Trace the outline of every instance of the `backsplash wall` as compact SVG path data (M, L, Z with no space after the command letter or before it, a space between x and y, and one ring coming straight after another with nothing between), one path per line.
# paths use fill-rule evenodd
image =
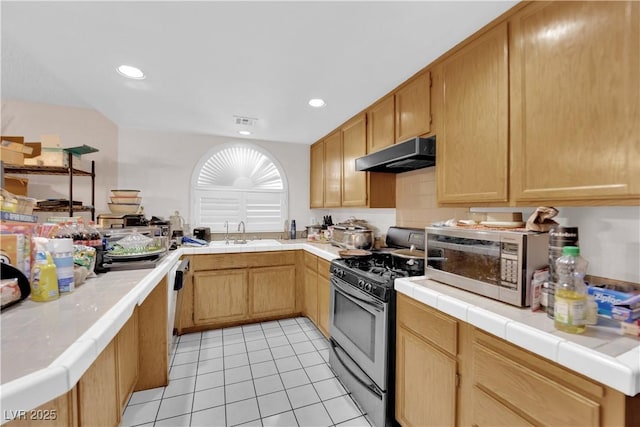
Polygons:
M422 228L436 221L446 220L452 218L463 219L467 219L468 208L443 208L437 206L436 195L435 174L436 168L432 167L409 172L401 173L396 176L396 219L399 226L408 227Z
M555 207L560 211L555 221L564 226L575 226L579 228L579 242L582 254L589 262L588 274L592 275L636 283L640 283L640 206L613 207ZM435 168L428 168L396 175L396 218L398 225L410 227L423 227L432 222L454 218L462 219L467 217L468 208L439 208L436 201ZM472 210L495 211L521 211L525 221L536 207L523 208L476 208Z

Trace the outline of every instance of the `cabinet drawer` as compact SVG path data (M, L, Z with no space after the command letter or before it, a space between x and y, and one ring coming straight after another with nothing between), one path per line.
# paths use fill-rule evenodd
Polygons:
M539 422L543 425L590 426L600 426L600 405L571 389L509 358L481 345L475 344L473 354L473 366L474 386L478 387L500 400L505 407L509 407L511 411L524 415Z
M294 251L278 251L276 252L229 253L223 254L218 254L196 255L191 257L191 267L193 271L200 271L266 266L295 264L296 255Z
M533 425L515 413L495 399L486 393L481 389L474 387L473 394L473 425L478 427L489 426L517 426L528 427Z
M305 251L304 254L304 262L306 267L313 270L313 271L317 271L318 263L318 257Z
M457 355L457 321L436 311L425 305L415 301L404 295L398 293L397 315L398 323L413 332L419 336L452 355Z
M215 270L220 269L239 268L243 268L247 267L247 263L246 254L239 253L237 254L218 254L196 255L191 258L191 269L194 271Z
M247 266L250 267L265 266L288 265L296 264L296 256L295 251L281 251L279 252L263 252L247 253L246 258Z

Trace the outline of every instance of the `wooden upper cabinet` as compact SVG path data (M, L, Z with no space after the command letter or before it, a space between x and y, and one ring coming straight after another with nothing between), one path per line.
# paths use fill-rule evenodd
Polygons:
M443 203L508 202L508 127L508 58L507 23L502 23L465 46L441 63L434 72L434 98L437 133L437 186L438 202Z
M366 115L361 113L341 128L343 165L342 174L342 206L367 206L367 172L359 172L355 170L355 160L360 157L366 155L367 146L366 133Z
M313 144L310 148L310 208L322 208L324 205L324 145L322 141Z
M410 80L395 92L395 113L396 121L395 130L396 142L402 142L413 137L429 133L431 129L431 116L430 93L431 78L429 71L424 71Z
M512 197L516 202L557 201L588 201L612 199L637 204L640 193L640 37L640 2L534 2L511 18L510 60L511 124L511 173Z
M395 103L393 94L390 94L372 106L367 111L367 153L372 153L395 143Z
M340 131L336 131L324 139L324 207L341 207L341 192L342 170L341 135Z

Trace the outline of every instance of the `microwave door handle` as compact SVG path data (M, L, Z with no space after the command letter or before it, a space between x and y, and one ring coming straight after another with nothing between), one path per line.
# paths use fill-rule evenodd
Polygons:
M450 249L461 252L465 252L491 256L498 257L500 256L500 246L488 246L466 245L459 244L447 242L439 242L434 242L436 248L441 248Z
M330 344L332 347L335 355L338 360L344 369L355 379L363 386L368 389L372 392L380 399L382 399L382 394L380 390L374 382L370 381L366 381L363 379L353 371L340 355L340 352L343 350L337 346L336 342L332 339L330 339ZM364 377L368 380L366 376Z
M382 303L378 303L378 301L372 298L370 299L365 299L355 294L349 289L343 286L341 286L338 280L332 278L331 281L335 287L337 291L353 302L359 302L368 306L372 307L377 311L383 311Z

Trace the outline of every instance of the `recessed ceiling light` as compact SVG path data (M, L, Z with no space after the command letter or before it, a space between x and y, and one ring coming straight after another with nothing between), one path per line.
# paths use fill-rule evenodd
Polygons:
M126 65L122 65L117 68L118 72L122 75L129 78L141 80L146 78L145 74L138 68L132 66Z
M315 99L310 99L308 103L309 103L310 106L318 108L321 107L325 106L326 104L324 100L319 98L313 98Z
M246 130L242 130L238 131L239 134L247 136L252 134L251 133L251 132Z

